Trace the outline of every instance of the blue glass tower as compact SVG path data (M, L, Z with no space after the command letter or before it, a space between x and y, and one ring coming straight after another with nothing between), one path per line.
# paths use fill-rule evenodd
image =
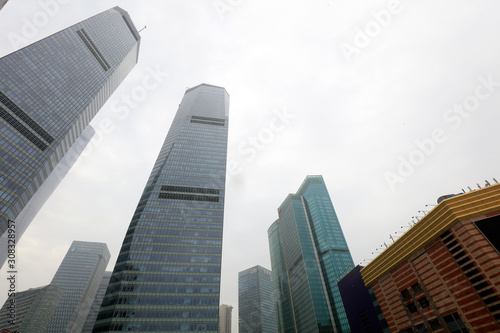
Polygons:
M217 332L218 322L220 278L225 187L226 154L227 148L229 97L224 88L202 84L186 91L146 185L128 229L97 319L93 332L128 331L156 332L175 331L196 331Z
M118 6L72 26L8 55L0 58L0 234L0 265L5 261L7 251L6 238L7 221L14 220L18 241L36 213L88 142L93 133L89 123L113 92L137 63L140 38L128 14ZM50 177L54 186L43 186ZM84 136L84 144L78 144ZM76 155L68 160L70 154Z
M322 176L308 176L299 189L296 194L290 194L278 209L279 219L269 228L272 269L280 272L282 287L288 285L291 300L292 316L282 316L282 332L351 332L337 284L343 273L353 268L354 264L344 236L324 182ZM275 293L283 295L283 291L275 289ZM286 305L287 297L280 297L285 302L281 305ZM283 272L283 268L286 268L286 278ZM281 242L275 238L281 236Z
M238 303L239 333L275 333L277 329L276 314L276 310L274 300L272 277L272 272L258 265L238 273Z

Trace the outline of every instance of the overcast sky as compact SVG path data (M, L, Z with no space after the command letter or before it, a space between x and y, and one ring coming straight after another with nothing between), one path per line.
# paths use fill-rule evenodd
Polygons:
M500 69L500 3L496 1L449 0L445 1L337 1L191 0L124 1L89 0L10 0L0 13L0 57L116 5L127 10L138 29L143 27L139 63L90 124L98 131L93 141L29 227L18 245L18 291L49 284L72 240L106 242L112 255L108 270L112 270L131 217L186 88L205 83L226 87L230 97L227 196L225 210L221 303L233 305L233 328L237 328L237 273L258 264L270 269L267 229L277 218L277 208L289 193L295 193L307 174L323 175L355 263L376 257L372 253L417 215L431 208L438 197L499 179ZM7 287L0 290L0 299L7 298Z

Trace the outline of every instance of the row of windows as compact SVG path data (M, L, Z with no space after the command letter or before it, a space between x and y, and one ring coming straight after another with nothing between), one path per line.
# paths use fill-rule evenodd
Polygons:
M0 90L0 101L8 108L18 117L23 121L30 127L39 135L50 144L54 141L54 138L49 134L40 126L27 114L23 111L4 94Z
M193 201L210 202L219 202L219 196L199 195L182 194L174 193L169 193L161 192L158 197L161 199L185 200Z
M220 293L219 287L196 287L186 286L178 287L180 286L161 285L141 284L139 285L125 285L121 286L120 292L126 292L149 293L147 292L156 293ZM115 292L111 287L110 292Z
M121 323L107 324L100 327L97 324L93 331L95 333L113 331L156 331L160 332L163 331L217 331L218 327L218 323L174 323L170 322L162 323L155 323L148 322L144 323L125 324Z
M142 244L132 243L130 249L132 251L162 252L190 253L205 253L220 254L222 250L220 246L211 247L199 246L201 247L196 247L188 246L190 247L182 246L177 246L169 244L159 244L155 245L149 244Z
M105 304L104 301L102 306L115 305L113 304L123 305L121 304L131 305L140 305L163 306L170 306L174 305L179 306L203 306L218 305L219 301L219 297L204 297L200 296L190 297L175 297L159 295L142 295L132 296L127 297L115 297L110 304Z
M126 273L118 277L120 281L127 281L150 282L158 283L165 282L169 282L192 283L220 283L220 276L200 275L175 275L167 274L169 275L161 274L130 274ZM110 284L118 281L116 277L111 279Z
M101 53L97 48L84 29L83 28L81 29L76 31L77 35L78 35L85 45L95 58L101 66L105 72L111 68Z
M181 262L200 263L220 263L221 259L220 255L210 256L194 256L174 254L161 254L139 253L132 253L129 255L125 254L121 254L117 261L130 260L150 261L167 262L176 262L183 263Z
M220 265L210 266L210 264L201 266L191 264L186 266L182 265L168 265L164 263L159 264L151 263L140 263L120 262L116 262L115 272L119 272L125 270L137 271L142 272L162 272L195 273L220 273Z
M219 195L220 189L216 188L208 188L194 187L180 186L166 185L162 185L161 190L161 191L172 192L194 193L208 194L212 194Z

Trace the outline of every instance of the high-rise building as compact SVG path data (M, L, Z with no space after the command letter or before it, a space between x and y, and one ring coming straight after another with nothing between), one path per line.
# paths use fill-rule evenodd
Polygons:
M112 272L106 271L104 274L96 295L93 302L81 333L91 333L94 325L101 305L108 285L111 277Z
M45 333L48 325L54 313L63 293L62 289L52 285L48 285L43 287L29 289L21 292L17 292L9 297L0 311L0 324L1 332L18 332Z
M287 322L280 323L281 332L350 332L350 328L339 291L337 282L345 272L355 267L336 214L322 176L307 176L297 193L289 195L278 209L279 220L272 225L268 231L270 245L272 270L278 272L276 277L282 286L274 291L278 293L277 299L281 298L284 302L280 319ZM289 288L290 299L283 291L285 287ZM292 314L287 313L289 299L290 301Z
M269 245L272 265L272 277L274 293L274 300L276 309L277 325L277 332L282 333L290 333L297 332L295 325L295 321L292 307L292 303L284 253L283 246L283 242L279 222L277 219L268 230Z
M365 267L360 271L365 284L373 290L377 302L386 318L390 332L500 332L500 184L491 185L468 193L445 196L439 199L436 206Z
M63 290L62 296L46 332L49 333L60 333L81 332L103 278L104 273L110 257L109 251L105 243L74 241L63 260L50 284L60 288Z
M0 0L0 11L2 9L7 2L9 0Z
M0 58L0 157L0 236L0 264L5 261L7 254L6 232L9 220L14 221L17 241L56 185L62 178L94 132L87 125L137 62L140 38L128 14L117 6L72 26L19 50ZM41 188L50 176L53 186ZM77 142L85 133L86 137L81 144ZM77 155L68 159L69 153Z
M258 265L238 273L238 315L239 333L273 333L277 331L276 311L274 297L272 277L271 271Z
M232 317L232 311L233 307L229 305L223 304L222 304L219 309L219 320L218 333L231 333Z
M186 91L146 185L128 229L94 328L94 332L123 331L131 330L142 331L198 331L217 332L218 320L223 221L224 209L226 160L228 125L229 97L225 89L207 84L201 84Z
M372 289L365 286L360 271L363 267L358 265L341 279L338 284L345 310L352 332L361 333L391 333L380 307L377 303Z

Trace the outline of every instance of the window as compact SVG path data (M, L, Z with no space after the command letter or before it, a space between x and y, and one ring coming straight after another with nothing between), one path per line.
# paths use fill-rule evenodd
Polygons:
M401 291L401 295L405 301L406 300L411 299L411 295L409 291L405 289L406 290Z
M455 312L448 315L444 316L444 319L446 323L447 327L450 331L450 333L468 333L468 331L462 320L457 312Z
M425 308L429 306L430 306L430 305L426 297L423 297L418 300L418 301L421 307L421 308Z
M429 322L428 322L430 326L433 331L436 330L438 330L442 328L442 327L438 319L436 318L434 319L429 320Z
M411 287L414 293L417 294L421 292L422 292L422 288L420 284L418 283L415 284L411 286Z
M417 308L415 304L414 303L411 303L407 304L407 307L410 314L417 312Z

